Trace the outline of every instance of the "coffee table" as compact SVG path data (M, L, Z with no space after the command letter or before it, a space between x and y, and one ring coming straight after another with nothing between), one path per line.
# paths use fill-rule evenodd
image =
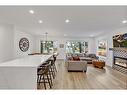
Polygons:
M103 68L105 65L105 61L101 60L93 60L92 63L94 67L97 67L103 69Z

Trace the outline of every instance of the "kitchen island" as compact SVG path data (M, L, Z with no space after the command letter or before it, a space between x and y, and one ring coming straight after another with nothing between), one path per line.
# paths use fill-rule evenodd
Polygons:
M37 89L37 68L46 61L50 58L52 57L52 53L51 55L33 55L27 56L13 60L7 62L1 63L0 64L0 89Z

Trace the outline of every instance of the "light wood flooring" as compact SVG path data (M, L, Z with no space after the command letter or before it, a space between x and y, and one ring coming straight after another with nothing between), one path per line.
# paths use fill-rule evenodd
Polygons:
M57 73L56 77L53 81L53 89L62 89L60 90L65 89L127 89L127 75L121 73L117 71L112 69L112 68L107 66L102 69L96 68L89 64L88 67L87 71L86 73L80 72L68 72L67 69L67 65L64 61L60 60L57 60L56 63L58 72ZM40 89L43 89L43 83L40 88L39 86Z

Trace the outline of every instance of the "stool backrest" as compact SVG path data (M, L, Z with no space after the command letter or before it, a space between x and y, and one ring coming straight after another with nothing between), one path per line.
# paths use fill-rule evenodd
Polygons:
M45 74L48 73L51 65L51 62L47 62L49 63L45 64L44 68L43 66L44 72Z
M56 61L56 57L57 56L53 55L54 63Z

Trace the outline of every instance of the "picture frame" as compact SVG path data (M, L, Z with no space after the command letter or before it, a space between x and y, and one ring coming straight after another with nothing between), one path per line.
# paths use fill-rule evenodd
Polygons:
M97 50L98 55L105 57L107 56L107 40L99 40L98 43L98 52Z

